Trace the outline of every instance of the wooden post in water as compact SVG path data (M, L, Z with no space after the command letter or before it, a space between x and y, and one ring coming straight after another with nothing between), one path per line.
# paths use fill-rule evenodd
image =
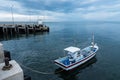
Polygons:
M4 36L4 25L2 28L3 34Z
M19 27L17 25L16 28L18 35L20 34L19 29Z
M37 26L33 25L33 32L35 35L35 27Z
M27 34L31 33L29 31L30 25L27 25Z
M13 33L12 31L12 28L11 26L10 31L11 37Z
M8 32L7 27L3 28L5 29L5 34L7 37Z
M17 28L16 24L14 28L15 30L15 34L17 34Z
M6 26L4 26L3 29L4 34L4 38L7 39L8 35L8 32L6 31L8 31Z

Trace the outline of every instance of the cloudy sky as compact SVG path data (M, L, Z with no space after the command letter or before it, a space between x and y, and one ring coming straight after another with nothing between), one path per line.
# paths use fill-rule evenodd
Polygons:
M44 19L46 21L86 21L84 20L91 21L119 21L120 19L120 0L0 0L0 21L12 21L12 10L13 12L14 20L17 21L27 21L31 20L32 21L36 21L38 19Z

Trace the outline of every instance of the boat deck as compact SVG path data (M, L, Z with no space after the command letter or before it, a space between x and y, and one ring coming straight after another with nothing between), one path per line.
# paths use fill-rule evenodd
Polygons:
M68 68L73 66L77 64L79 64L86 60L92 56L96 54L94 53L98 50L97 49L96 47L92 49L91 50L91 46L87 47L81 50L81 54L84 56L79 59L80 60L74 61L72 64L69 60L69 57L67 56L60 58L55 60L56 65L57 65L63 68Z

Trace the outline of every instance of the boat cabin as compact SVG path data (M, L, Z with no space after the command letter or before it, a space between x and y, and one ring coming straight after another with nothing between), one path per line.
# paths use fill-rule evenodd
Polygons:
M84 56L80 54L80 48L74 47L73 46L63 49L67 52L68 58L70 63L74 63L79 60L79 59L83 57Z

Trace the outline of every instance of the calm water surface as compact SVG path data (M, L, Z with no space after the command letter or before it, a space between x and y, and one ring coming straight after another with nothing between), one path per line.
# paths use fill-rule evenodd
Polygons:
M12 59L16 60L16 61L25 65L35 70L41 71L44 72L49 72L54 74L52 74L46 75L33 72L22 67L23 68L25 73L31 76L32 76L32 80L89 80L119 80L120 78L120 30L120 23L118 22L57 22L53 23L46 23L50 28L50 32L48 33L43 33L36 35L32 35L32 34L28 36L22 35L21 37L17 38L13 38L9 40L1 40L4 46L4 49L10 51L11 53ZM60 68L55 65L53 61L59 57L60 57L64 56L63 49L70 46L76 46L82 48L89 46L91 41L91 38L93 31L95 36L95 41L98 45L100 48L95 58L94 58L85 64L71 71L67 72L63 71L59 73L55 74L55 72L57 72L61 70Z

